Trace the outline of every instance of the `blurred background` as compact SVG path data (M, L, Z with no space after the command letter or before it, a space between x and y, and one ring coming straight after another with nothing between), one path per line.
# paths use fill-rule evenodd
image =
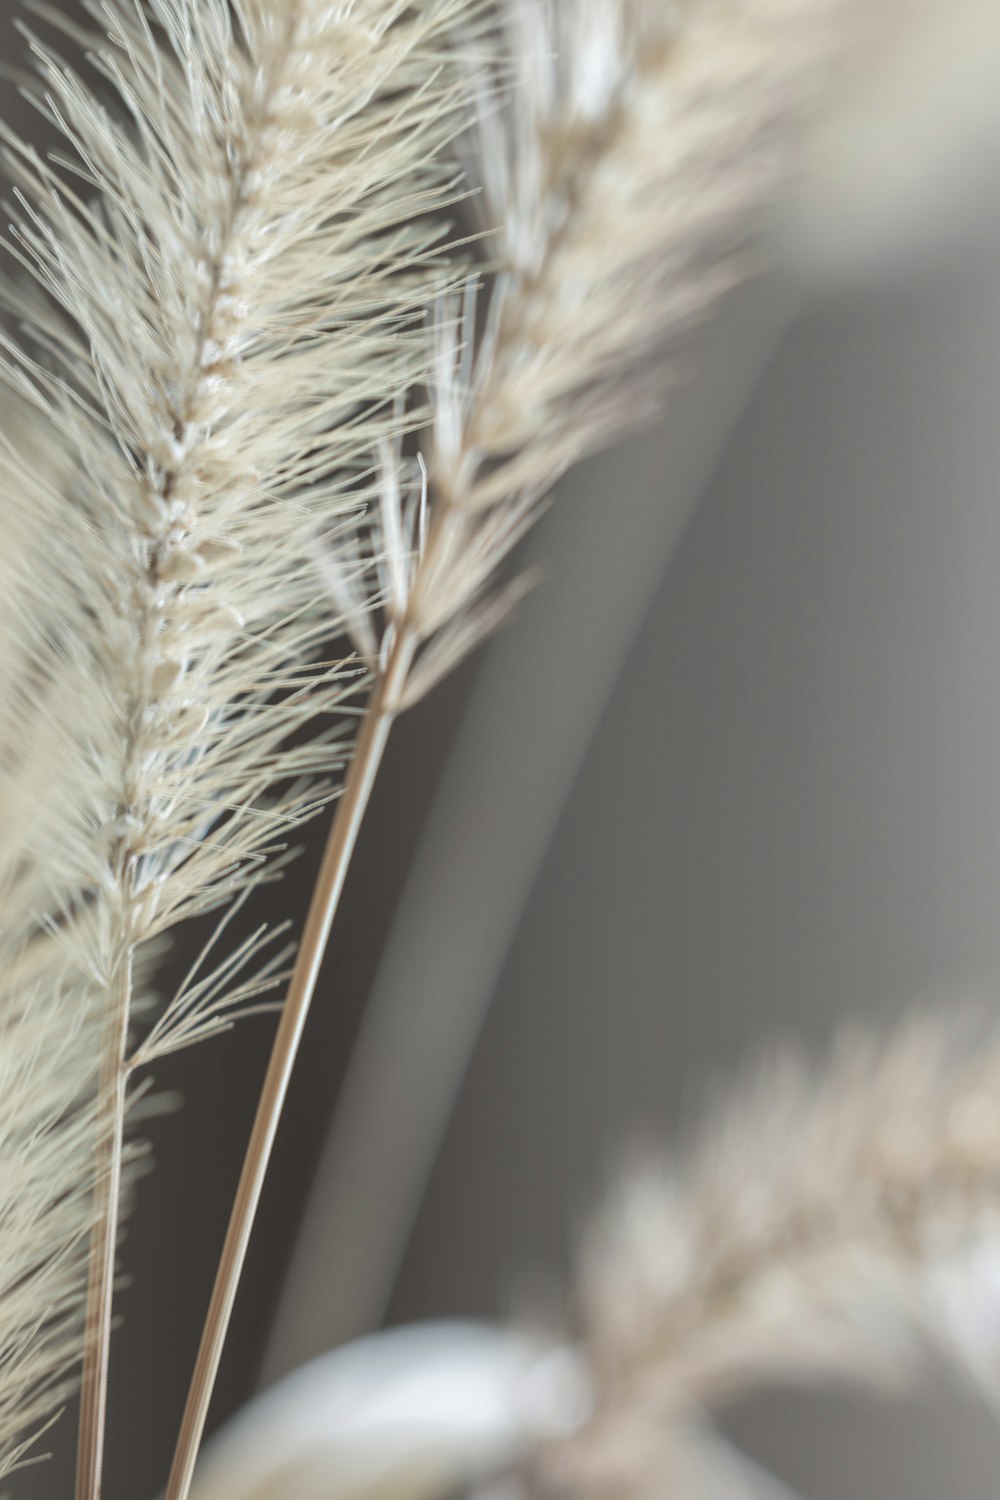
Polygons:
M212 1414L218 1423L265 1383L336 1342L387 1320L498 1315L559 1301L578 1227L630 1141L671 1138L702 1092L780 1039L817 1051L849 1019L884 1025L913 1006L997 1005L1000 988L1000 252L993 158L986 154L958 204L933 193L894 244L831 247L829 204L866 219L868 199L805 207L780 269L730 302L686 354L663 426L572 474L529 548L549 576L509 630L397 729L351 875L269 1179ZM107 1500L155 1496L165 1475L271 1033L264 1019L163 1066L158 1082L186 1103L149 1124L157 1161L129 1223L112 1378ZM767 1393L726 1415L731 1436L808 1500L992 1498L1000 1468L1000 1424L975 1398L931 1374L918 1397L889 1404L792 1392ZM15 1498L70 1493L71 1418L55 1434L56 1462L17 1478ZM323 835L320 828L278 898L282 914L302 912ZM5 0L0 55L19 52ZM7 117L19 112L11 85L2 99ZM346 1066L360 1030L362 1062Z

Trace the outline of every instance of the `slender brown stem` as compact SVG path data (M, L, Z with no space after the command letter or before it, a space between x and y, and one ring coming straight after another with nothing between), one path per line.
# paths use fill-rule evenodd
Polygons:
M354 751L350 772L333 821L271 1055L231 1215L194 1370L166 1493L166 1500L187 1500L204 1427L252 1228L290 1078L333 921L362 822L415 649L414 637L406 629L399 633L377 684Z
M85 1349L81 1389L75 1495L77 1500L99 1500L101 1493L115 1259L120 1203L127 1071L126 1054L132 983L132 961L130 948L122 968L99 1085L100 1111L96 1159L94 1232L91 1243L85 1324Z

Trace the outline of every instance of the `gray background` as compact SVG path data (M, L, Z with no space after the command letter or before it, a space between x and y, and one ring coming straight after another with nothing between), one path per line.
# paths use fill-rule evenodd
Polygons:
M665 1136L703 1089L779 1039L816 1051L848 1019L884 1025L911 1007L995 1006L1000 965L1000 783L998 430L994 412L1000 380L1000 297L996 235L983 226L979 244L889 277L810 297L768 364L666 571L577 777L518 927L390 1303L390 1320L505 1310L526 1286L562 1284L578 1221L629 1139ZM877 1406L862 1398L766 1393L726 1416L734 1437L815 1500L995 1494L1000 1442L994 1416L940 1373L913 1400ZM686 439L668 422L663 431L589 466L564 487L563 503L632 523L637 490L675 503L674 462ZM474 700L487 725L480 780L474 844L449 844L471 882L492 820L498 840L510 816L511 755L530 786L547 730L544 721L503 722ZM271 1373L319 1350L326 1332L324 1303L349 1304L355 1282L341 1286L343 1230L319 1217L295 1264L312 1327L276 1328ZM589 524L562 510L537 546L561 579L560 543ZM400 1011L426 1002L421 987L449 977L448 963L396 979ZM385 1218L377 1181L359 1184L356 1221L374 1234ZM415 953L468 939L443 908ZM606 539L600 566L611 577L629 544ZM714 333L738 340L748 333L730 307ZM691 376L701 403L712 403L703 359ZM560 714L560 682L551 682L550 712ZM389 1121L386 1151L400 1148ZM581 588L591 576L576 558Z
M1000 285L996 244L898 284L844 294L802 315L765 375L664 580L594 739L521 924L394 1294L394 1316L484 1309L510 1288L516 1268L562 1265L575 1222L607 1173L611 1143L669 1130L684 1102L778 1037L816 1046L847 1018L884 1022L912 1005L996 1004L1000 971L1000 425ZM733 1431L813 1500L996 1494L1000 1432L973 1400L940 1390L916 1409L788 1396L742 1410ZM598 504L616 503L629 468L610 457L589 473Z

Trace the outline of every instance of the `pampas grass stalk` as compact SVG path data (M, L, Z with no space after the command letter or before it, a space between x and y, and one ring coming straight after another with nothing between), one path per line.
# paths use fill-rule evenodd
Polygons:
M324 557L327 583L360 655L376 658L376 688L331 831L275 1042L221 1258L174 1460L166 1500L186 1500L277 1123L360 825L393 720L429 691L505 618L526 584L519 578L497 590L495 575L537 515L550 485L575 460L658 408L662 383L649 357L696 318L746 269L745 242L757 214L792 170L792 122L851 31L849 0L729 0L666 10L654 0L511 0L497 7L498 28L485 54L480 40L470 41L465 60L479 103L470 149L472 177L484 181L484 222L500 231L501 262L484 312L471 285L462 303L446 299L439 308L433 401L435 414L429 470L407 468L395 443L383 442L380 501L367 536L353 538ZM379 621L352 584L370 556L376 560L384 603Z
M235 1014L255 1010L280 965L268 931L218 958L212 942L144 1037L134 1038L144 953L185 918L221 910L219 938L235 905L274 874L291 830L330 796L324 782L344 757L344 733L329 728L358 676L322 654L338 623L314 563L315 546L357 522L373 445L397 437L406 394L427 363L421 311L447 282L434 217L453 189L436 156L450 129L455 87L443 68L445 28L469 7L458 0L360 0L345 8L308 0L158 0L146 8L118 0L94 6L91 64L118 96L118 115L53 51L34 44L42 82L34 98L72 154L69 165L46 161L7 131L4 138L18 193L15 253L40 290L11 281L5 296L23 324L19 342L4 335L5 377L43 419L47 443L65 458L61 500L77 549L54 596L56 659L72 650L97 722L75 716L73 751L92 777L37 906L57 933L64 1012L91 994L100 1023L76 1070L97 1094L99 1154L82 1181L94 1183L77 1484L77 1500L96 1500L100 1492L113 1281L128 1080L164 1054L226 1028ZM21 1295L45 1290L29 1277Z

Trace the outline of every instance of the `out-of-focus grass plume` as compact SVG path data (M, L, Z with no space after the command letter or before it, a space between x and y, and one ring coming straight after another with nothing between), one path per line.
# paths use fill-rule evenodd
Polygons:
M772 1383L842 1381L889 1389L911 1380L935 1348L994 1402L1000 1395L1000 1039L954 1019L911 1022L889 1041L847 1037L823 1070L789 1055L777 1056L714 1110L692 1143L624 1174L585 1244L580 1298L582 1343L594 1376L595 1417L570 1446L569 1468L585 1486L634 1473L642 1454L657 1451L661 1434L696 1419L723 1399Z

